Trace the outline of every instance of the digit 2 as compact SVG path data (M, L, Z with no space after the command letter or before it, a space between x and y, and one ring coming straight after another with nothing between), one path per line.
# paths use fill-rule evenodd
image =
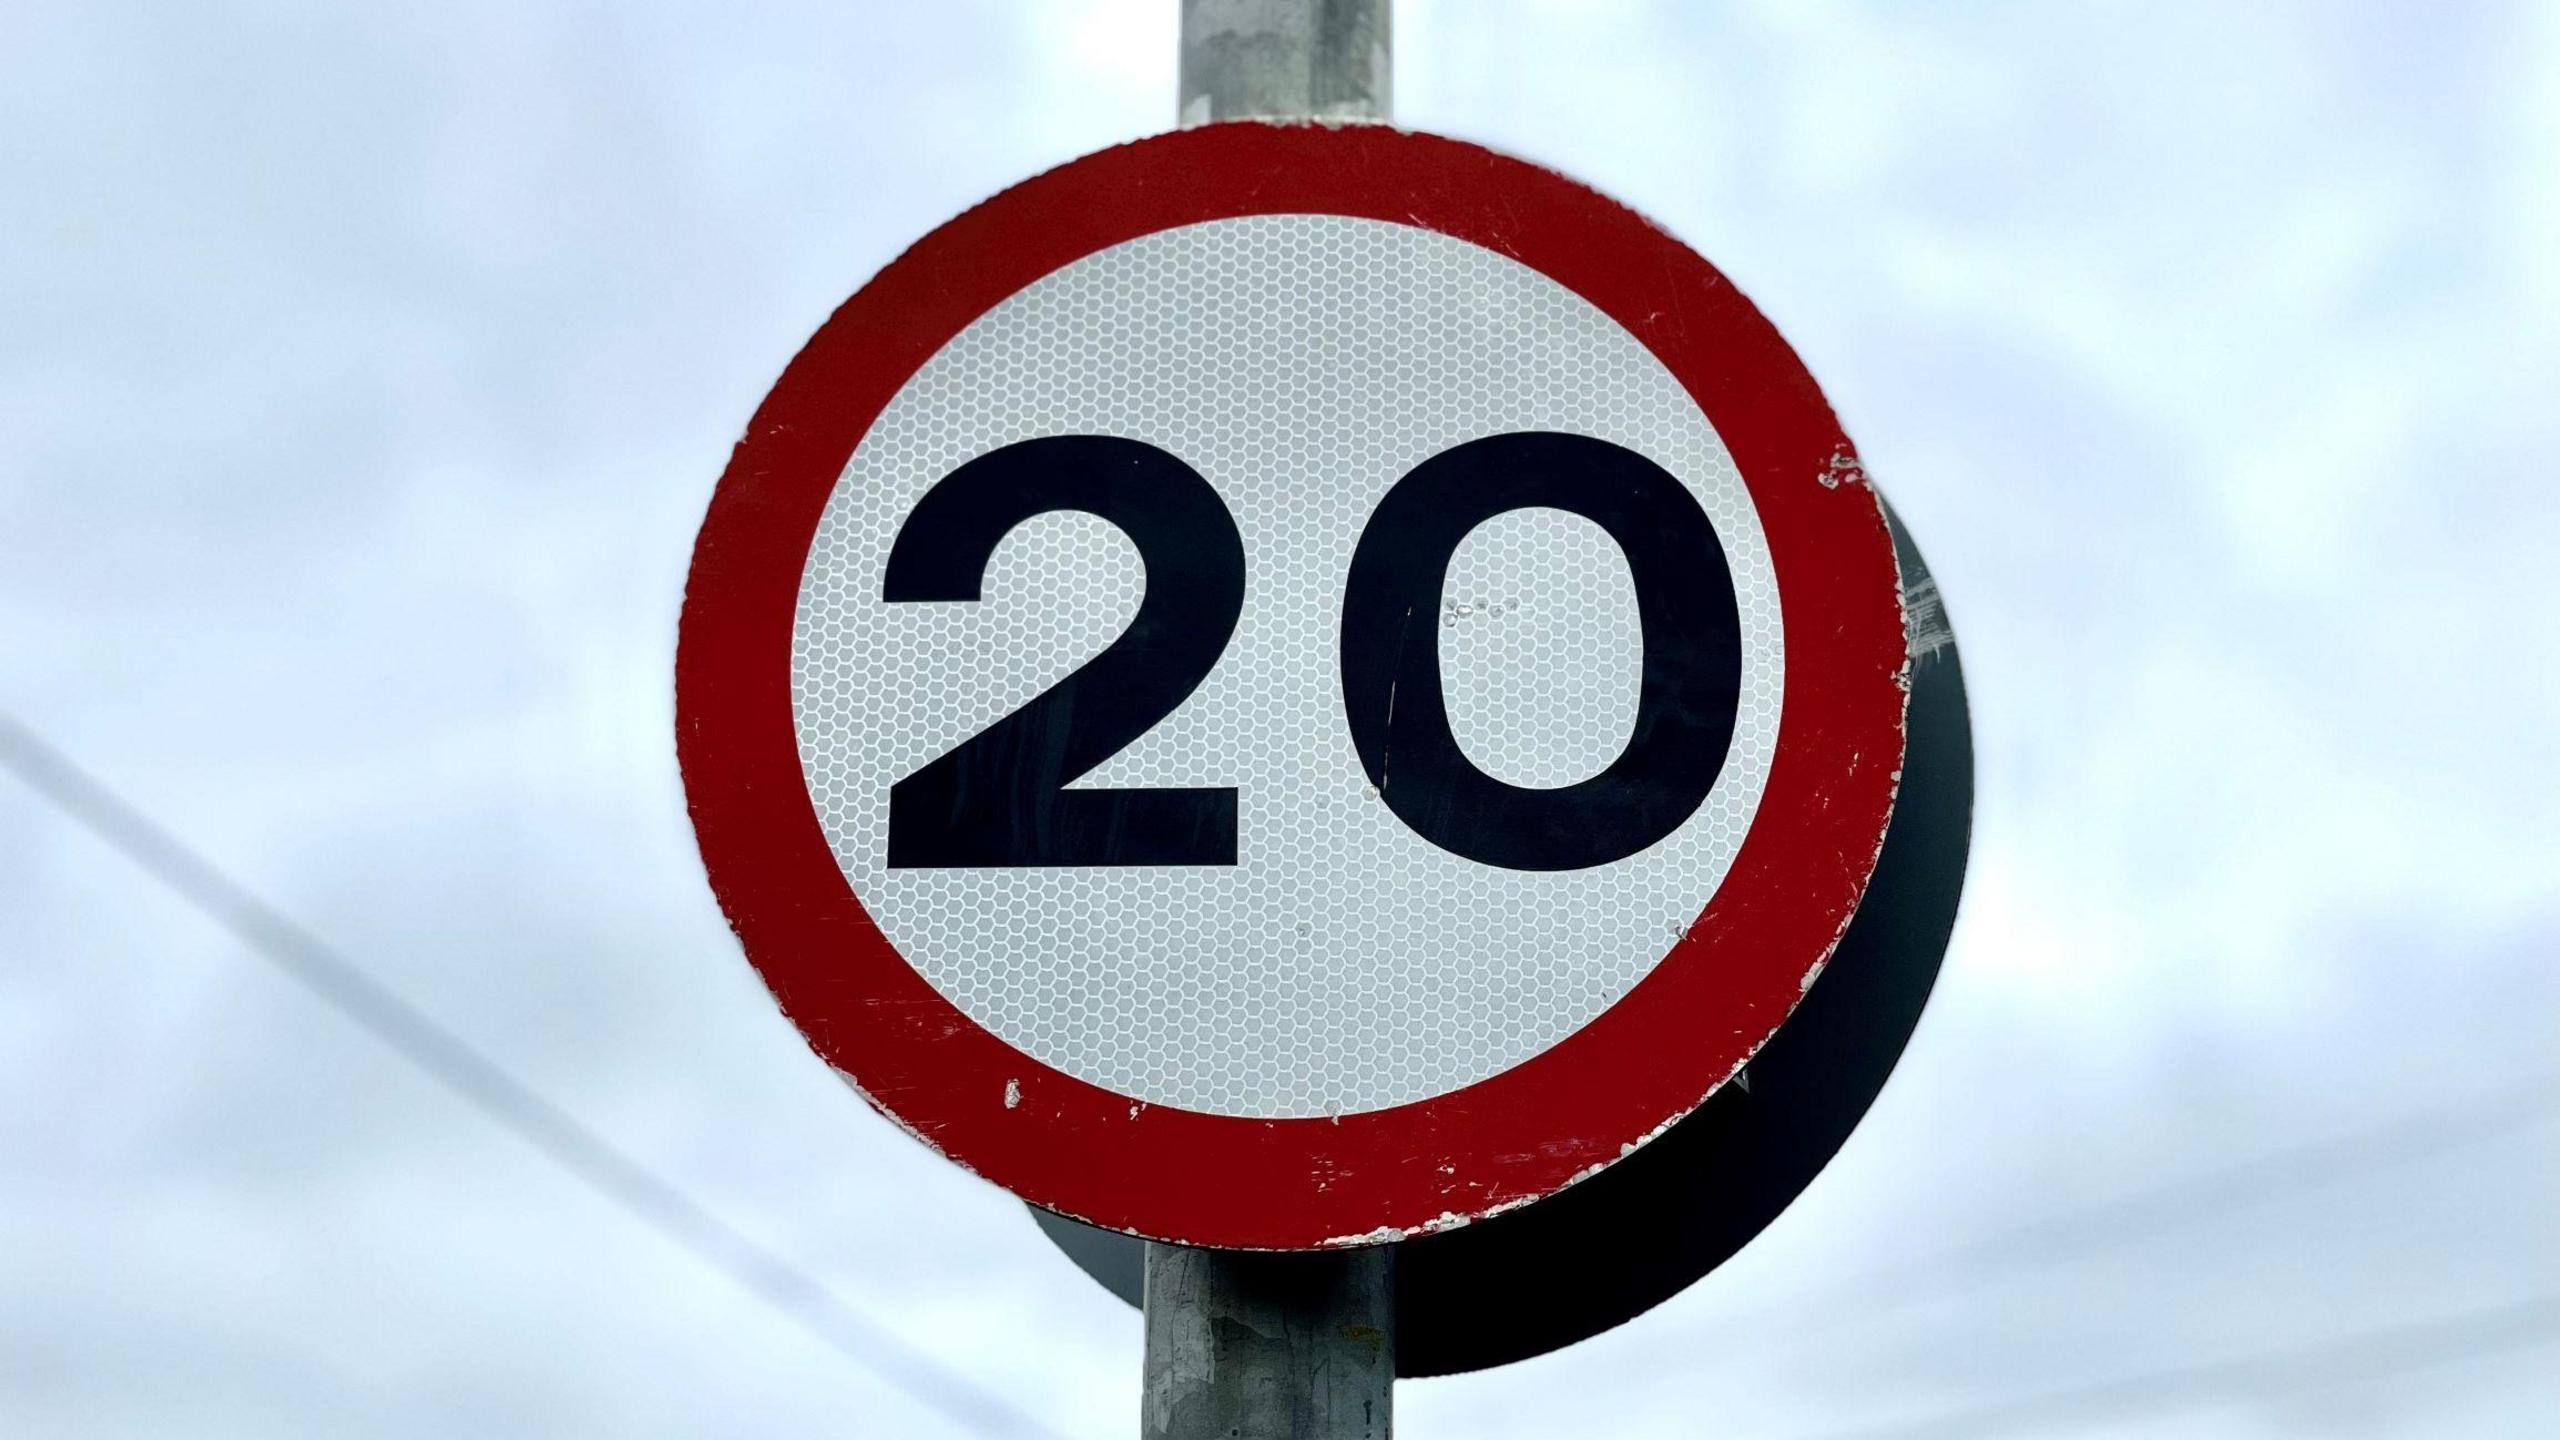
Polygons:
M1067 435L1024 440L971 460L937 483L916 506L892 544L882 590L884 601L977 601L989 557L1007 532L1032 517L1060 509L1089 512L1117 526L1136 544L1145 567L1145 592L1136 616L1110 647L1044 693L891 787L887 863L892 868L1130 865L1234 865L1237 851L1237 793L1234 788L1064 789L1169 715L1204 679L1232 637L1242 606L1245 556L1233 519L1210 485L1183 461L1156 447L1117 436Z

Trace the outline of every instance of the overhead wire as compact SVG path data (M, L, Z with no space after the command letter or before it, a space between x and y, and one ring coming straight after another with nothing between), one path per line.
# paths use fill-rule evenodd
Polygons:
M228 875L22 723L0 712L0 766L335 1010L605 1197L883 1380L966 1428L987 1435L1057 1436L1018 1408L917 1348L590 1128ZM1794 1310L1854 1299L1865 1310L1957 1291L2007 1272L2056 1263L2366 1172L2416 1162L2538 1122L2560 1105L2560 1070L2481 1096L2429 1108L2355 1134L2299 1146L2179 1183L1955 1245L1810 1298ZM2309 1386L2332 1351L2366 1374L2506 1348L2560 1335L2560 1296L2468 1317L2374 1331L2328 1344L2158 1372L1853 1435L1885 1437L1983 1433L2041 1420L2056 1409L2184 1403L2243 1384ZM2401 1354L2367 1357L2370 1347L2406 1342Z
M2452 1317L2387 1325L2311 1343L2244 1356L2160 1369L1906 1421L1826 1433L1819 1440L1937 1440L2033 1430L2036 1434L2274 1396L2380 1378L2560 1341L2560 1294L2548 1294Z
M0 763L66 817L90 832L324 1003L583 1183L879 1378L964 1428L980 1435L1061 1438L1007 1400L904 1340L818 1279L768 1248L542 1094L487 1054L380 982L324 941L243 885L13 716L0 712Z
M2560 1111L2560 1071L2552 1069L2488 1091L2407 1112L2374 1127L2290 1147L2101 1204L1999 1230L1794 1300L1783 1316L1820 1323L1831 1333L1852 1305L1861 1314L1956 1294L2012 1274L2055 1265L2355 1177L2426 1161L2548 1121ZM1917 1420L1840 1432L1823 1440L1923 1440L2095 1422L2380 1376L2560 1340L2560 1293L2448 1319L2403 1323L2300 1347L2155 1371ZM1780 1334L1757 1315L1746 1334L1773 1340Z
M1749 1332L1769 1339L1779 1338L1771 1322L1797 1321L1831 1330L1845 1308L1872 1315L1886 1308L1948 1297L2020 1271L2055 1265L2357 1176L2414 1164L2545 1122L2560 1112L2560 1071L2552 1069L2493 1090L2406 1113L2376 1126L2287 1148L2101 1203L2001 1229L1793 1297L1775 1311L1754 1313Z

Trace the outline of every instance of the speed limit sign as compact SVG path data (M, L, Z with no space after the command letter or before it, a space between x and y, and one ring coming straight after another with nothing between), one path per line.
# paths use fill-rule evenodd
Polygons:
M1778 1027L1832 954L1877 861L1902 764L1908 656L1895 555L1878 498L1818 390L1778 335L1711 265L1632 212L1561 176L1460 142L1381 127L1227 123L1141 140L1028 180L927 234L826 322L764 401L716 490L692 560L676 671L680 761L707 871L750 960L820 1057L925 1144L1047 1209L1159 1240L1301 1249L1398 1241L1526 1204L1613 1164L1705 1101Z

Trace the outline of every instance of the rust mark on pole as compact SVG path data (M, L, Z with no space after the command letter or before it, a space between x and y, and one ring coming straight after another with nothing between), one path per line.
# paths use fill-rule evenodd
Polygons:
M1150 1440L1386 1440L1390 1433L1393 1369L1393 1247L1308 1253L1234 1252L1149 1244L1144 1279L1146 1376L1141 1435Z
M1184 125L1247 117L1387 120L1392 110L1391 0L1183 0L1178 119Z

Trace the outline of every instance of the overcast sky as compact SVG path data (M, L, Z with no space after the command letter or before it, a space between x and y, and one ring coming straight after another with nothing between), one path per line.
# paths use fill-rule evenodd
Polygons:
M2560 1330L2517 1306L2560 1299L2560 1109L2511 1097L2560 1062L2560 659L2549 630L2560 485L2560 6L2519 3L1409 3L1398 10L1397 118L1556 164L1652 214L1719 263L1793 339L1934 563L1970 674L1982 781L1974 872L1946 975L1899 1076L1837 1163L1771 1232L1703 1285L1609 1336L1511 1370L1400 1387L1405 1435L1984 1433L1970 1411L2068 1391L2020 1434L2526 1436L2560 1415ZM1134 1428L1139 1320L1052 1253L1010 1198L932 1157L851 1098L772 1009L711 904L684 819L670 740L673 621L694 524L750 408L827 311L914 236L1022 175L1169 121L1174 3L177 5L17 0L0 15L0 707L53 739L442 1021L940 1359L1081 1440ZM329 1012L13 782L0 779L0 1428L15 1436L956 1435L952 1427L608 1205ZM2064 1246L2020 1229L2331 1140L2348 1161ZM2206 1382L2115 1382L2297 1347L2315 1358ZM2389 1127L2442 1111L2432 1145Z

